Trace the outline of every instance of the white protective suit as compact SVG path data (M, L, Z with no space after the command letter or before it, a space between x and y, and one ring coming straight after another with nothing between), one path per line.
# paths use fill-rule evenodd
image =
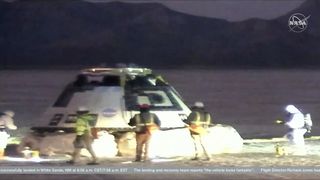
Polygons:
M14 125L14 121L13 119L14 113L11 111L6 111L1 114L3 115L0 115L0 149L5 149L7 145L8 141L8 139L10 136L6 131L6 129L10 129L14 130L18 128Z
M286 133L285 136L294 147L295 148L294 152L298 152L295 154L304 154L305 152L305 148L304 135L307 131L307 128L306 130L305 125L304 114L297 109L294 105L287 105L285 109L289 114L290 112L290 117L286 120L285 125L288 126L289 130L290 131Z

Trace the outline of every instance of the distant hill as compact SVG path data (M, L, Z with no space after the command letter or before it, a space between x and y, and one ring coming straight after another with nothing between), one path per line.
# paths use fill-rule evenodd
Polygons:
M154 3L123 3L119 2L101 3L93 3L77 0L66 1L62 0L23 0L10 3L0 0L0 63L2 68L9 67L30 67L39 66L43 67L62 66L96 65L101 64L112 65L116 63L134 63L151 67L246 67L320 67L320 6L318 0L308 0L297 9L284 16L271 20L252 19L240 22L229 22L224 20L194 16L173 11L160 4ZM311 15L309 27L305 32L299 33L289 32L287 24L288 19L293 12L301 12L307 15Z

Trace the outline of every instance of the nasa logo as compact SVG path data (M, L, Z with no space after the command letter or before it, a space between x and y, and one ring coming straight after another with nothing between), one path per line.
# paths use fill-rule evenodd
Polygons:
M296 13L292 15L291 15L288 21L288 25L291 32L292 31L298 33L302 32L307 28L308 24L308 19L310 18L310 14L308 17L306 17L302 14L300 13Z
M103 113L103 116L107 117L111 117L116 115L117 113L117 111L116 110L111 108L106 108L108 109L103 110L102 115Z

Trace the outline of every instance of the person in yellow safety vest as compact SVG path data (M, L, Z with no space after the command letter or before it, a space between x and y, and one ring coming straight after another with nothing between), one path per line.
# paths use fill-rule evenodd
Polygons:
M190 131L190 133L193 139L195 150L195 157L191 159L194 160L199 160L199 155L201 147L203 151L203 153L206 157L205 161L206 160L210 160L210 156L207 150L206 143L205 145L202 141L203 136L207 133L207 129L211 123L211 117L210 113L206 112L204 109L204 104L201 102L195 102L194 106L191 108L192 110L191 114L188 117L184 122L187 124Z
M147 160L148 156L148 148L149 142L153 132L159 129L161 124L160 123L159 119L156 114L152 113L150 113L150 105L146 104L141 104L143 105L139 105L140 111L140 113L135 115L134 117L130 119L129 125L131 126L135 126L136 138L136 157L135 161L140 162L142 159L142 155L144 151L143 161Z
M95 118L89 114L89 110L85 107L79 107L77 111L76 124L76 137L73 143L75 148L73 153L72 160L68 162L72 164L75 163L79 158L81 149L84 148L88 150L92 157L92 162L87 164L97 164L97 158L94 151L93 152L92 144L93 138L91 132L91 127L89 123L89 121L93 121Z
M7 132L6 130L8 129L15 130L18 128L15 126L13 118L15 114L13 111L8 110L1 113L0 114L0 158L3 158L5 154L5 150L7 146L8 142L8 139L10 136Z

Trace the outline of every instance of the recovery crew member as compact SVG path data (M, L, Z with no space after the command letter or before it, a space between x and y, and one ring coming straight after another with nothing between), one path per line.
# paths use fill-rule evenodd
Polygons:
M89 123L89 121L93 121L95 117L90 116L89 111L86 107L79 107L77 111L76 124L76 137L74 141L74 148L73 159L69 162L73 164L79 159L81 148L85 148L88 150L92 157L92 162L87 164L97 164L97 158L94 151L93 150L92 146L93 138L91 132L91 127Z
M139 105L140 111L140 113L135 115L134 117L130 119L129 125L131 126L135 126L136 138L136 157L135 161L140 162L142 159L142 154L144 151L143 161L147 160L148 156L148 147L153 131L157 130L159 129L161 124L160 123L159 119L156 114L152 113L150 113L150 105L148 104L141 104L143 105Z
M203 136L207 134L207 129L211 123L211 117L210 113L206 112L204 108L204 104L201 102L195 102L194 106L191 108L192 112L184 122L189 125L189 128L191 136L192 136L195 148L195 157L191 160L199 160L199 155L201 147L206 158L205 160L210 160L210 156L207 150L206 143L205 145L202 141Z

